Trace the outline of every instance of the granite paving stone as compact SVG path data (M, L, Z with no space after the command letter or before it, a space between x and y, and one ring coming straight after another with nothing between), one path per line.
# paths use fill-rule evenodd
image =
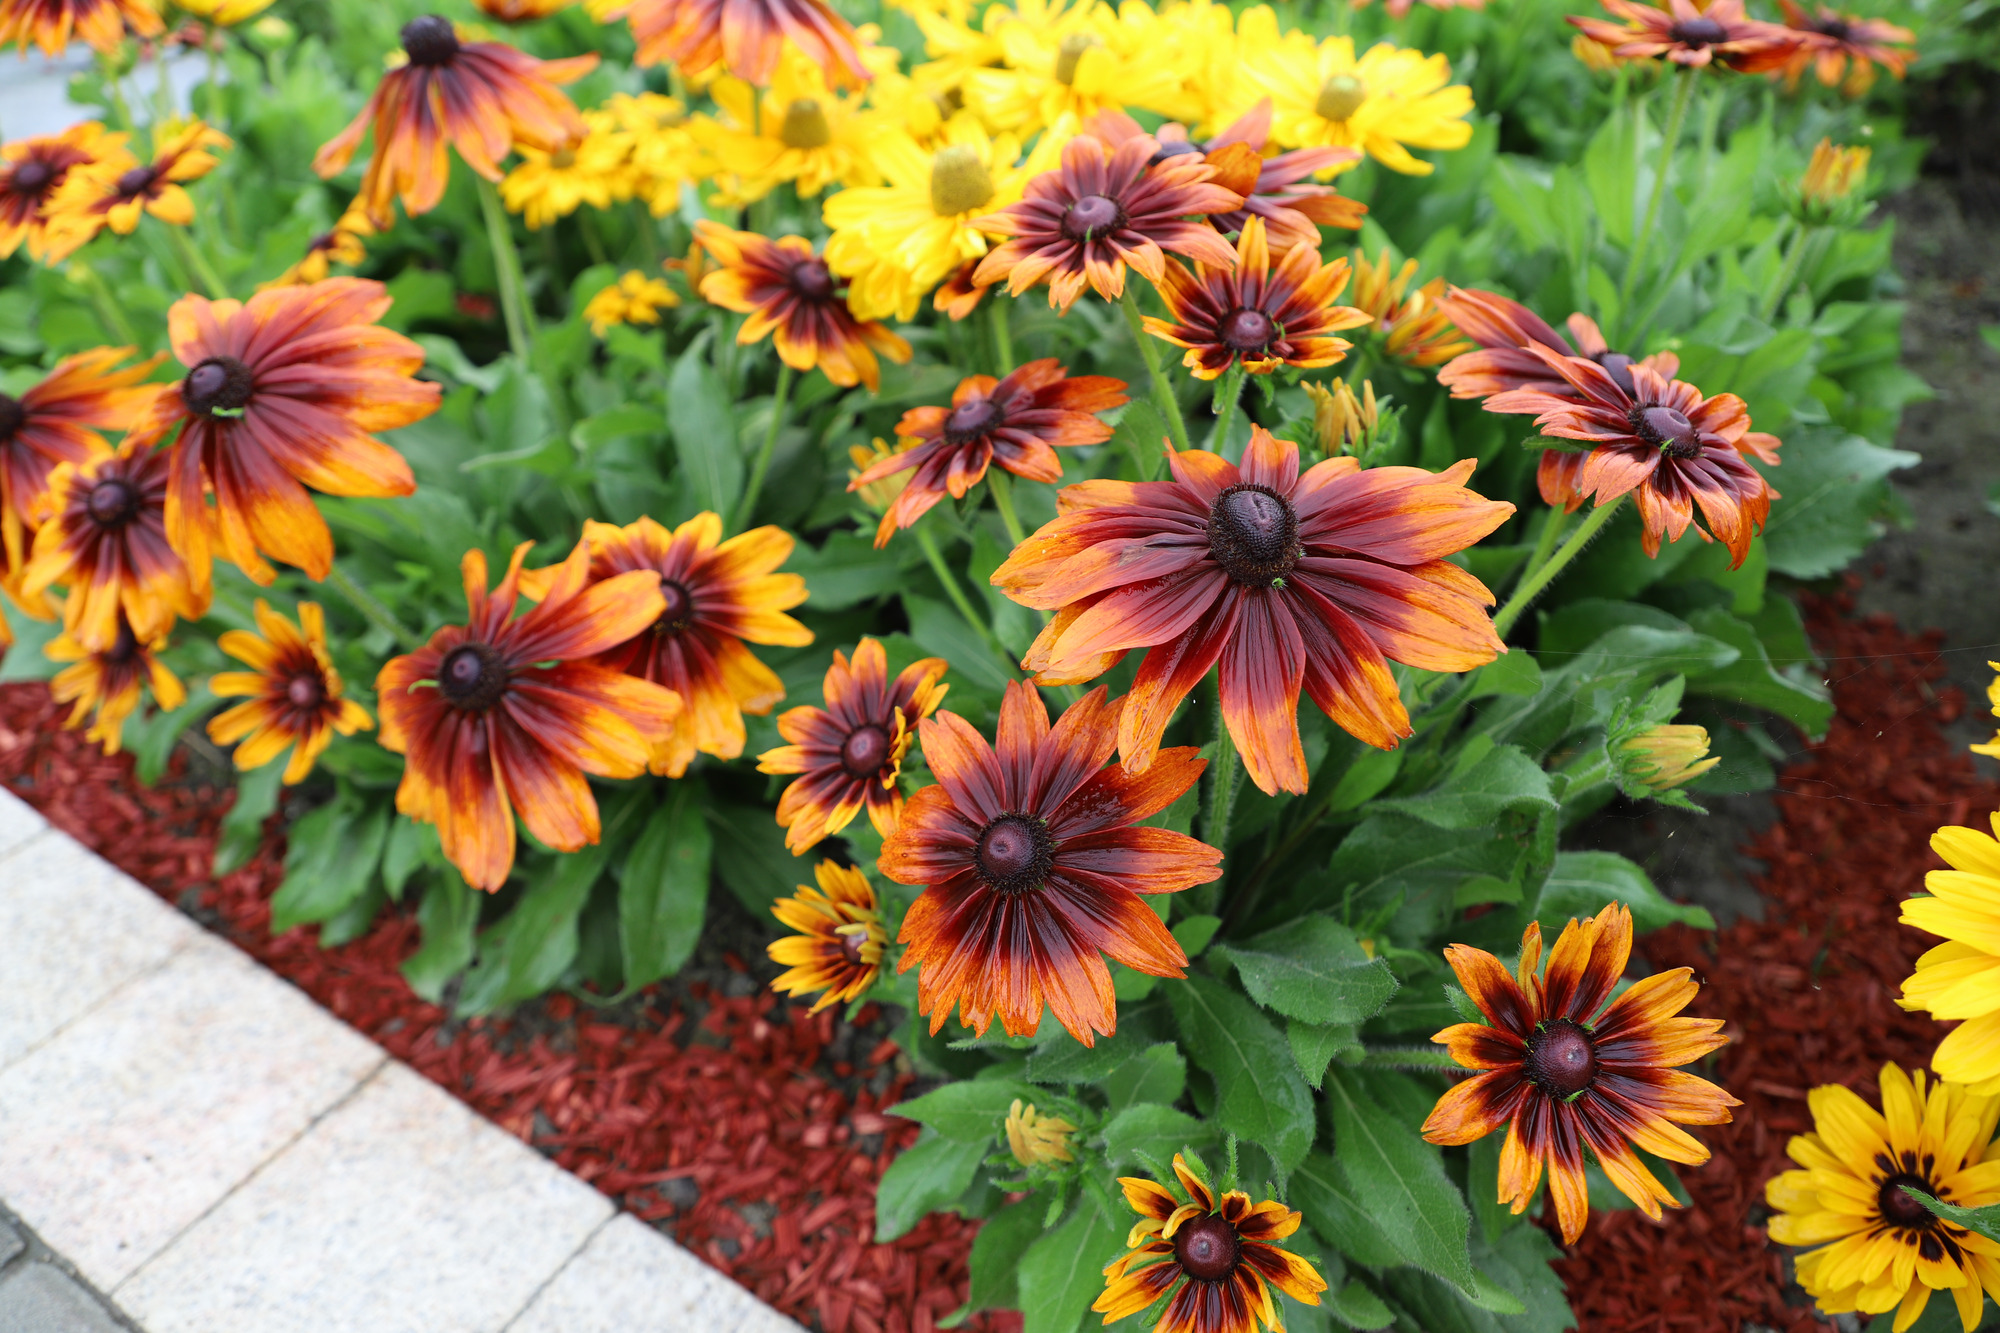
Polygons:
M740 1333L803 1333L799 1325L763 1304L725 1276L627 1214L620 1214L593 1237L507 1329L506 1333Z
M26 1243L17 1230L12 1227L4 1217L0 1217L0 1269L4 1269L18 1255L26 1248Z
M38 1262L27 1264L0 1279L0 1329L8 1333L122 1333L85 1289L53 1265Z
M0 787L0 857L48 828L46 823L34 809L4 789Z

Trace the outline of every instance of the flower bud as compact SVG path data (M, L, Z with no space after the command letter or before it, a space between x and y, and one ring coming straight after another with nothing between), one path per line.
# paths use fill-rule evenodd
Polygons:
M1709 736L1705 728L1690 724L1666 724L1653 727L1628 740L1620 747L1627 774L1635 782L1655 792L1663 792L1682 786L1720 763L1719 757L1708 756Z
M1014 1099L1005 1122L1005 1133L1010 1149L1023 1168L1074 1160L1069 1145L1070 1136L1075 1132L1075 1126L1066 1121L1040 1114L1032 1104L1024 1105L1020 1099Z

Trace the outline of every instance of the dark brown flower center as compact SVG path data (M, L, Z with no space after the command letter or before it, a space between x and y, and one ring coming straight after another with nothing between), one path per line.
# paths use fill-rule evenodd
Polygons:
M21 195L36 195L50 186L55 175L54 167L45 162L33 158L18 164L13 170L10 185L12 192Z
M1092 194L1078 199L1065 214L1061 224L1062 234L1070 240L1084 241L1116 229L1123 221L1123 210L1115 200L1102 195Z
M1698 433L1688 417L1677 409L1657 405L1634 407L1628 416L1634 432L1646 442L1657 446L1670 456L1678 458L1694 457L1701 449Z
M1607 351L1594 358L1623 392L1629 395L1636 395L1637 391L1630 369L1633 359L1623 353Z
M186 406L195 413L212 416L240 411L250 401L255 377L247 366L235 358L224 356L211 358L198 364L191 370L181 386L181 393Z
M791 281L793 287L798 294L815 303L831 302L835 289L834 279L825 261L816 257L798 263L792 268Z
M325 702L326 694L324 682L316 672L294 676L287 684L285 693L288 701L295 709L308 712L316 710Z
M998 402L991 398L977 397L952 407L945 424L945 436L952 444L962 444L986 434L1001 424L1005 414Z
M887 731L882 726L870 724L849 733L841 748L841 764L848 774L857 779L869 779L877 777L889 756L891 744Z
M1598 1070L1594 1042L1587 1029L1568 1019L1552 1019L1541 1022L1527 1041L1524 1068L1530 1080L1547 1095L1566 1100L1574 1097L1590 1086Z
M139 166L126 171L118 177L115 187L117 197L124 199L135 198L149 189L154 182L155 176L154 169L150 166Z
M451 704L469 711L485 711L498 703L506 689L509 673L499 652L489 645L473 641L454 649L445 657L439 672L439 688Z
M1224 344L1238 352L1261 352L1269 345L1276 333L1276 326L1268 314L1260 309L1237 309L1223 320L1220 331Z
M1235 1229L1221 1216L1210 1214L1188 1220L1176 1232L1173 1243L1175 1260L1192 1279L1204 1282L1220 1282L1236 1269L1242 1245Z
M1674 23L1669 32L1671 40L1686 46L1699 48L1728 40L1728 31L1722 23L1712 18L1700 15Z
M862 951L866 943L866 932L856 930L842 932L838 936L840 950L844 961L851 965L859 965L863 963Z
M691 622L693 609L691 594L683 584L663 578L660 588L666 606L654 623L654 630L659 633L677 633L687 628Z
M18 400L0 392L0 441L10 440L20 429L26 421L26 410Z
M1211 556L1238 583L1252 587L1280 586L1302 554L1296 513L1288 501L1265 487L1245 484L1223 491L1212 507L1207 526Z
M1881 1184L1878 1196L1879 1215L1890 1225L1906 1229L1929 1230L1937 1224L1938 1218L1913 1196L1912 1192L1935 1196L1935 1192L1929 1182L1921 1176L1903 1173L1892 1176Z
M138 489L122 479L106 478L96 482L91 488L86 499L86 507L93 522L103 527L112 528L121 527L135 516L140 506L141 495Z
M121 613L118 622L117 634L112 648L103 654L104 662L114 666L123 666L134 660L139 650L135 634Z
M1850 38L1851 28L1848 22L1843 18L1836 15L1823 17L1813 22L1810 26L1822 35L1844 42Z
M825 146L832 140L831 127L819 101L808 98L794 100L788 104L780 131L780 140L788 147L796 149L809 149Z
M1008 893L1026 892L1040 887L1053 861L1054 842L1044 821L1023 814L1011 813L992 821L980 834L975 857L982 877L993 889Z
M428 67L442 66L450 62L460 50L460 44L450 21L437 15L427 15L414 19L405 25L400 34L403 47L413 65Z
M1366 82L1353 75L1336 75L1325 81L1316 99L1315 112L1324 119L1336 122L1344 122L1353 116L1366 100L1368 93Z

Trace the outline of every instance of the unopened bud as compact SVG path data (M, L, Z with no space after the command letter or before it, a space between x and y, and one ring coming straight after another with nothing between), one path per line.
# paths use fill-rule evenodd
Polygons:
M1005 1132L1009 1147L1018 1162L1024 1167L1074 1161L1068 1141L1077 1128L1068 1122L1057 1118L1041 1115L1032 1104L1024 1105L1020 1099L1014 1099L1005 1122Z
M1657 793L1681 787L1720 763L1720 758L1708 755L1710 739L1705 727L1689 724L1666 724L1654 727L1626 741L1621 748L1627 757L1628 771L1633 780Z

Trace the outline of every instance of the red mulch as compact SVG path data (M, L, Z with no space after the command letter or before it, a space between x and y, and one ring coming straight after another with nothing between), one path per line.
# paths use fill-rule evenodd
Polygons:
M397 969L419 942L414 917L390 911L356 942L322 951L312 927L270 937L268 899L282 880L282 845L274 836L247 867L210 882L213 841L234 792L191 781L179 755L164 782L150 789L136 781L130 756L107 757L59 724L63 715L40 684L0 685L0 780L61 828L167 898L216 919L230 939L426 1076L648 1221L667 1223L677 1240L780 1310L830 1333L928 1333L966 1298L968 1249L977 1224L936 1213L894 1243L873 1244L875 1182L918 1127L883 1112L903 1094L911 1076L860 1080L899 1054L892 1041L830 1070L852 1095L815 1070L836 1030L831 1010L815 1017L767 992L732 997L703 984L690 988L699 1016L670 1000L647 1006L632 1026L601 1021L565 996L543 1001L538 1014L556 1033L526 1036L506 1020L455 1021L411 992ZM970 1326L997 1333L1019 1317L987 1315Z
M648 1220L666 1220L677 1239L780 1309L833 1333L925 1333L963 1300L972 1223L936 1214L894 1244L871 1244L874 1181L915 1128L884 1113L908 1081L850 1095L816 1071L835 1024L768 994L734 997L697 987L703 1015L649 1007L637 1026L573 1020L558 1039L511 1040L506 1020L457 1023L411 994L396 969L417 942L414 920L391 912L357 942L321 951L310 928L269 939L267 902L281 875L276 845L216 884L207 875L213 837L231 794L187 781L181 768L154 790L135 782L128 757L104 758L60 722L41 685L0 686L0 778L61 827L167 897L217 912L230 938L449 1091ZM1966 707L1957 690L1937 689L1939 635L1909 636L1884 617L1851 620L1852 597L1805 598L1808 626L1831 671L1838 715L1825 742L1781 777L1777 821L1744 850L1764 863L1765 921L1741 920L1715 935L1677 928L1647 937L1642 950L1654 967L1693 966L1706 984L1697 1012L1727 1017L1732 1038L1715 1075L1745 1102L1733 1124L1704 1132L1715 1159L1685 1176L1695 1204L1656 1226L1634 1211L1602 1214L1560 1264L1584 1333L1739 1329L1747 1322L1798 1333L1829 1327L1784 1299L1784 1261L1762 1229L1762 1184L1785 1165L1787 1137L1810 1128L1804 1092L1816 1083L1843 1082L1870 1095L1881 1062L1925 1065L1942 1029L1891 1002L1925 940L1896 922L1900 901L1936 862L1926 843L1936 826L1981 819L2000 799L1940 730ZM556 999L543 1012L570 1021L572 1002ZM865 1058L879 1066L897 1054L886 1041Z
M1737 1330L1748 1322L1796 1333L1832 1328L1784 1299L1785 1267L1762 1226L1764 1183L1791 1164L1784 1154L1790 1136L1811 1130L1806 1091L1817 1084L1844 1083L1873 1102L1882 1063L1924 1068L1945 1029L1924 1014L1905 1013L1892 1002L1917 958L1935 940L1897 923L1902 898L1921 890L1924 871L1944 865L1927 847L1934 829L1949 824L1984 825L2000 796L1940 729L1966 709L1959 690L1931 687L1942 675L1940 634L1909 635L1884 615L1851 620L1852 596L1803 599L1809 631L1831 677L1838 714L1823 744L1781 776L1777 821L1743 850L1769 867L1756 881L1767 905L1762 923L1744 918L1714 935L1678 927L1646 937L1640 947L1653 967L1691 966L1706 986L1690 1012L1727 1018L1732 1042L1719 1053L1714 1077L1744 1102L1732 1124L1700 1132L1715 1154L1704 1168L1682 1171L1694 1205L1655 1225L1633 1210L1594 1217L1583 1240L1559 1263L1584 1333L1651 1333L1652 1329Z

